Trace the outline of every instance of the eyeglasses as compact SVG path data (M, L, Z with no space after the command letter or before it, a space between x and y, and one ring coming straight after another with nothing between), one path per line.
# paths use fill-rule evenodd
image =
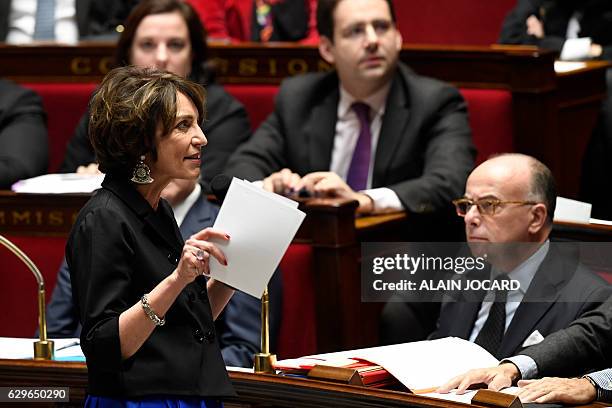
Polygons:
M462 198L451 201L455 206L457 214L462 217L466 215L474 204L477 208L480 214L485 215L494 215L499 207L506 204L525 205L533 205L538 204L538 202L532 201L505 201L497 199L487 199L473 200L465 198Z

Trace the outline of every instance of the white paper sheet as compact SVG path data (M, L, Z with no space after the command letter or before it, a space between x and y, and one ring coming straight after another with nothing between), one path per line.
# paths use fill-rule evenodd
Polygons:
M592 204L562 197L557 197L554 215L554 221L562 221L580 223L589 223L590 219Z
M495 366L499 364L498 360L480 346L463 339L452 337L447 338L354 350L308 356L306 358L321 358L325 359L348 358L356 358L366 360L383 367L405 386L414 391L420 391L435 388L442 385L452 378L471 369Z
M228 266L224 266L212 258L210 264L212 277L253 296L260 298L268 282L303 220L306 214L297 209L298 203L276 194L265 191L252 185L248 182L234 178L213 227L230 235L230 242L215 241L225 254L228 261Z
M554 66L554 71L557 73L564 73L574 71L581 69L583 69L586 67L586 63L582 62L562 61L555 61Z
M37 338L22 338L0 337L0 358L7 359L32 359L34 355L33 344L34 342L40 340ZM80 347L78 338L66 338L64 339L50 339L54 341L55 357L57 359L65 359L69 357L76 357L79 359L84 359L82 351Z
M435 393L436 392L420 394L421 395L433 398L453 401L467 404L471 404L473 398L478 390L470 390L463 394L459 395L455 393L455 389L449 393L445 394ZM499 391L506 394L517 395L520 390L518 387L510 387L503 389Z
M12 190L16 192L23 193L53 194L72 193L89 193L101 187L101 184L104 178L104 174L94 175L85 175L73 173L65 174L47 174L32 178L19 181L12 185Z

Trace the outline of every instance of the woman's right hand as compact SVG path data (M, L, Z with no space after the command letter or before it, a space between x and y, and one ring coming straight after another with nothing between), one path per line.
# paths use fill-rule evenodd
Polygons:
M186 241L176 270L177 276L186 285L192 282L197 276L210 274L210 256L212 256L223 265L227 265L227 260L224 253L214 243L207 241L212 238L216 238L225 241L229 241L229 235L213 228L206 228L193 235Z

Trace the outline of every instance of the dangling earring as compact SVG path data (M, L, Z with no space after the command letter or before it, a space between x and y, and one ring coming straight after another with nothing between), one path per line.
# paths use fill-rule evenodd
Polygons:
M150 184L155 180L150 177L150 169L144 162L145 156L141 154L139 162L136 165L133 171L133 175L131 181L137 184Z

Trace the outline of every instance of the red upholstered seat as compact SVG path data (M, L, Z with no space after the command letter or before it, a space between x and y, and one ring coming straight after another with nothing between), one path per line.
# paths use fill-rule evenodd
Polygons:
M399 29L403 36L403 41L407 43L488 45L497 42L502 22L505 16L516 3L516 0L495 0L491 1L481 0L447 0L427 1L401 0L394 3Z
M291 244L284 256L280 264L283 282L283 301L280 331L278 341L278 347L275 351L279 358L292 358L316 353L315 299L314 294L314 285L312 269L312 247L307 244Z
M512 110L512 96L510 92L505 90L487 89L459 89L468 104L469 120L473 135L473 140L478 152L476 163L479 164L495 153L514 152L513 139Z
M2 296L0 296L0 310L4 311L0 316L0 336L13 337L33 337L38 324L37 284L33 275L22 262L7 249L0 245L0 264L3 272L0 276L0 285L2 289ZM26 253L40 270L45 280L46 290L46 301L48 302L56 282L57 272L63 258L66 239L62 237L43 237L5 236Z
M241 102L245 106L250 118L252 129L256 129L267 117L274 110L274 98L278 90L278 85L256 85L230 84L224 86L225 90Z
M75 128L83 114L86 110L89 99L97 84L93 83L28 83L23 85L35 91L42 97L48 120L48 130L50 154L49 161L49 172L56 172L62 162L67 143L73 134Z

